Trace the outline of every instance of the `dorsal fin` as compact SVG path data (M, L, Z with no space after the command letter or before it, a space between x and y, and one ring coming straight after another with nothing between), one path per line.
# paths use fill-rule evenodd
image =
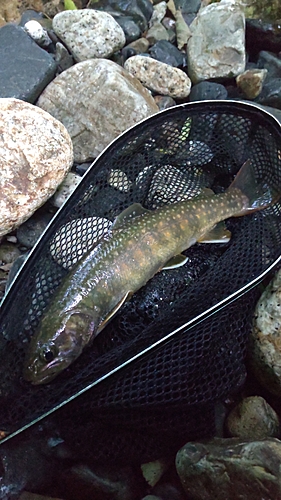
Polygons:
M113 223L111 227L111 229L117 229L124 226L127 222L135 217L142 215L145 213L150 213L151 211L147 209L146 209L139 203L134 203L121 212L116 218Z

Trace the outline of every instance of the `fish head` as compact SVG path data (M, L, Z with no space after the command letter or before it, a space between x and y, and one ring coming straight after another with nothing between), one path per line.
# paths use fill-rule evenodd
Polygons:
M58 374L70 365L73 361L79 357L84 347L92 337L95 330L95 325L92 316L86 313L77 311L73 311L69 314L64 314L53 320L48 315L43 318L38 331L31 340L25 361L23 374L25 379L35 385L49 382L55 378Z

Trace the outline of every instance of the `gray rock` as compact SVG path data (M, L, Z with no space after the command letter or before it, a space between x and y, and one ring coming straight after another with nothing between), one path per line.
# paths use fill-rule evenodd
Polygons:
M154 97L154 99L160 111L176 105L176 101L172 98L168 96L164 96L158 95Z
M94 3L96 9L100 9L109 12L115 11L127 16L131 16L138 25L142 32L145 32L148 28L148 22L151 18L153 11L153 6L151 0L128 0L120 2L120 0L100 0Z
M37 210L29 219L18 228L17 233L17 238L20 244L29 249L33 247L43 232L46 228L52 217L52 214L44 212L45 213L40 213Z
M230 435L248 439L257 440L269 437L279 437L279 420L277 415L271 406L267 403L265 399L259 396L252 396L244 399L236 406L233 409L227 417L226 426Z
M153 11L152 16L149 22L149 27L152 27L155 23L160 23L166 15L167 5L166 1L160 1L160 2L153 6Z
M159 111L150 93L141 85L139 81L118 65L111 61L103 59L96 59L82 62L75 65L57 76L43 92L38 101L38 106L46 110L65 125L73 141L75 161L80 163L96 157L110 142L122 132L142 119Z
M243 92L248 99L254 99L261 93L264 81L266 77L267 73L267 69L249 69L244 72L236 77L236 81L237 85Z
M243 12L240 5L226 1L218 3L213 3L201 9L195 19L190 26L192 35L187 44L187 50L189 75L193 83L197 83L202 80L218 78L228 78L236 76L245 70L245 21Z
M261 296L256 306L253 325L253 329L250 338L249 355L250 357L252 370L259 381L268 391L280 397L281 393L281 271L279 270L274 278L269 284Z
M240 439L233 438L231 439L215 439L209 442L201 443L192 442L188 443L177 453L176 466L181 482L187 494L194 500L245 500L253 499L258 500L271 500L281 498L281 442L277 439L271 439L247 442Z
M14 244L10 243L2 243L0 246L0 265L10 264L16 260L21 254L20 250Z
M66 201L77 186L80 182L82 178L78 175L72 172L69 172L64 179L50 200L50 203L54 206L58 208L60 208Z
M108 57L120 49L126 44L125 35L122 29L112 16L106 12L99 11L91 9L83 9L81 10L67 10L56 15L53 20L53 28L56 34L61 38L72 54L76 61L82 61L93 58L99 58Z
M186 66L186 58L184 54L171 43L166 40L160 40L153 45L149 50L149 53L151 57L161 62L168 64L172 66L177 67L182 66L180 67Z
M163 25L159 22L155 22L151 28L147 31L146 37L150 44L152 45L156 43L157 41L162 40L169 40L169 35L167 31Z
M132 17L126 16L120 16L115 18L118 24L119 24L123 31L125 35L126 42L127 44L134 41L135 40L139 39L141 36L141 30Z
M267 71L267 79L272 78L280 78L281 76L281 59L274 54L270 52L266 51L261 51L259 54L257 62L257 67L261 69L266 69Z
M6 234L29 218L37 208L43 204L54 192L72 165L73 155L71 139L64 126L58 121L38 107L17 99L0 99L0 168L1 172L0 183L0 208L1 216L0 235Z
M129 72L131 74L140 80L143 85L151 90L163 95L167 95L173 98L183 98L189 95L191 86L191 82L188 76L181 70L164 63L157 61L153 58L137 55L130 58L125 62L124 66Z
M204 81L199 83L192 86L189 98L191 102L192 101L210 100L215 99L226 99L228 95L226 88L221 84L213 82Z
M13 24L7 24L0 29L0 66L1 70L0 89L0 98L13 97L29 102L34 103L42 91L46 86L54 77L57 66L52 56L44 50L38 46L22 28Z
M168 468L169 464L168 460L161 459L152 462L148 462L146 463L141 465L141 468L143 476L146 481L149 485L149 486L153 487L156 485L163 475Z
M140 53L144 53L148 50L149 46L149 43L147 39L143 37L134 41L127 45L128 48L131 48L135 50L137 54Z
M257 98L257 102L258 102L265 105L274 107L278 109L281 109L281 78L274 78L264 83L264 84L261 92Z
M63 44L59 42L56 43L55 59L58 65L58 68L59 72L65 71L67 69L74 65L75 62L74 59Z

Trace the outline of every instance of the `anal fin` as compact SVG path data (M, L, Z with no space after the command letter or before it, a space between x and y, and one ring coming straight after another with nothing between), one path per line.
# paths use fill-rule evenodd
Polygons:
M178 254L170 259L165 265L162 269L162 270L173 269L183 266L187 261L188 259L189 258L182 254Z
M226 228L224 221L220 222L213 228L207 233L202 236L198 241L198 242L203 243L225 243L229 242L231 237L231 233L230 231L226 229Z

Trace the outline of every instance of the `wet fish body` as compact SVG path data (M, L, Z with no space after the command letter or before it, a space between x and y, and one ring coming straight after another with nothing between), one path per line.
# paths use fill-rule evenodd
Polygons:
M78 357L86 345L99 333L128 297L142 287L161 269L178 266L184 263L186 259L181 253L196 242L214 238L214 226L219 239L226 240L227 235L218 223L230 217L243 215L269 205L276 196L265 186L261 188L255 184L251 165L244 165L227 192L216 195L209 190L198 197L159 208L153 211L146 210L138 204L133 205L119 215L106 236L89 252L81 259L67 277L53 298L31 342L27 355L24 372L25 379L35 384L47 382L51 380Z

